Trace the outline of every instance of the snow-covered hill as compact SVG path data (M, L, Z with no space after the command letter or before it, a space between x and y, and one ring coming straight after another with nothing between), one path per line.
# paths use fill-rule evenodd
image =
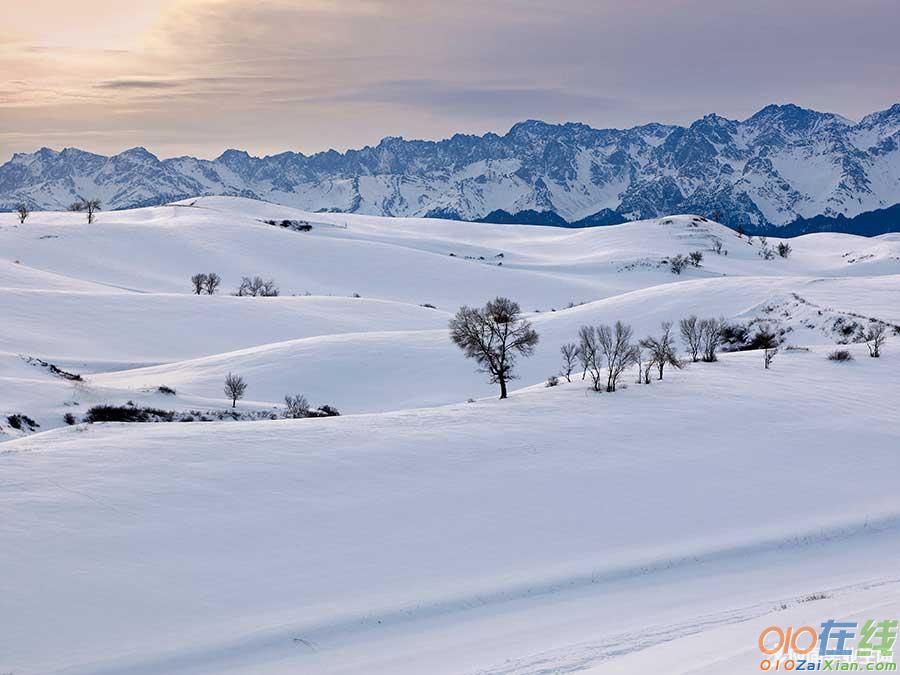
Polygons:
M569 229L299 211L290 207L234 197L203 197L172 205L102 213L91 226L77 213L36 212L21 226L11 213L0 219L0 673L70 675L243 673L349 675L760 672L756 636L768 624L816 625L829 618L895 618L900 605L898 468L900 367L900 237L817 234L793 238L788 258L760 255L782 241L750 239L705 218L684 214L601 228ZM559 348L585 324L628 322L639 338L692 313L783 330L784 347L768 371L758 350L722 354L719 362L691 364L648 386L634 384L635 372L615 394L592 393L579 376L550 389L543 382L559 369ZM461 304L479 304L499 294L518 299L541 339L505 401L450 341L446 322ZM184 422L139 424L81 423L89 406L130 403L179 412ZM281 419L285 394L301 394L344 413L327 419ZM881 359L872 359L853 331L875 319L893 327ZM222 383L228 371L244 376L250 387L235 412L261 421L229 421ZM270 298L230 296L244 275L272 277L283 293ZM222 275L219 295L193 295L189 276L200 271ZM702 265L673 274L670 259L699 250ZM856 359L838 364L825 358L840 342ZM283 219L309 222L309 232L267 224Z
M728 225L781 225L816 216L855 215L900 204L900 103L854 123L837 115L786 105L769 105L742 122L710 114L687 127L651 124L624 130L592 128L582 124L551 125L538 121L519 122L506 135L456 136L439 142L385 138L376 146L340 153L334 150L309 156L290 152L259 158L231 149L213 161L182 157L160 160L142 147L109 158L72 148L58 152L45 148L31 154L18 154L0 168L0 209L12 209L21 202L40 209L63 209L78 198L100 198L108 209L164 203L200 194L248 196L306 209L394 216L438 216L469 220L535 211L574 222L604 223L690 212L708 215L718 212Z

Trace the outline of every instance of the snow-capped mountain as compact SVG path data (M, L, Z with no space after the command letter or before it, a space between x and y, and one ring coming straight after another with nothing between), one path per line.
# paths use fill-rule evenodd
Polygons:
M779 226L818 216L847 217L900 204L900 103L855 123L838 115L787 105L769 105L743 122L709 114L687 127L651 124L625 129L595 129L577 122L555 125L533 120L516 124L506 134L458 135L436 142L389 137L374 146L342 153L332 150L308 156L290 152L259 158L231 149L213 161L184 157L161 160L141 147L108 157L69 148L59 152L44 148L32 154L18 154L0 168L0 209L10 210L22 202L36 209L63 209L79 197L101 199L106 209L156 204L199 195L231 195L257 198L314 211L336 211L395 216L442 216L468 220L514 218L523 212L539 212L550 222L612 222L686 212L714 214L730 225Z

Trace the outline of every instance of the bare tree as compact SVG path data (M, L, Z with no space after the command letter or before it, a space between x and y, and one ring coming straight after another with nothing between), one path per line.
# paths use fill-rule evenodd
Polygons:
M596 328L592 326L582 326L579 330L579 348L580 358L584 367L584 373L590 373L592 380L592 386L595 391L600 391L602 378L603 356L599 342Z
M310 406L305 396L298 394L294 396L288 395L284 397L286 408L285 417L293 419L310 417Z
M221 282L221 277L216 273L211 272L206 274L206 279L203 288L208 295L214 295Z
M247 387L247 385L241 376L235 375L229 372L225 380L224 393L233 401L233 407L236 407L236 401L243 398Z
M864 338L868 348L871 357L876 358L880 357L881 348L887 338L886 324L873 322L865 333Z
M501 400L507 398L507 382L516 377L514 371L515 364L519 356L531 356L538 341L538 335L530 323L522 317L519 305L510 299L497 297L482 308L461 307L449 325L451 339L464 353L467 358L473 358L480 366L479 371L489 373L491 383L499 383Z
M579 364L583 370L582 377L582 381L584 381L590 365L593 356L596 351L596 339L591 337L591 333L595 330L591 327L587 326L582 326L579 330L578 336L579 340L578 353Z
M719 239L715 239L713 243L713 251L717 254L722 255L724 248L723 242Z
M672 322L664 322L661 324L662 334L658 337L649 336L640 341L640 345L649 352L650 357L657 369L659 381L663 379L664 369L666 365L670 365L675 368L679 369L683 366L677 356L674 344L674 339L672 335Z
M195 294L200 295L202 292L207 281L207 275L203 273L199 273L191 276L191 281Z
M567 382L571 382L571 374L575 369L575 367L579 360L579 349L577 344L573 343L566 343L559 349L563 358L563 366L561 372L562 375L566 377Z
M20 224L24 224L25 220L26 220L30 213L26 205L22 204L17 207L17 214Z
M780 257L784 258L788 258L792 252L792 248L789 243L785 242L780 242L777 246L777 252Z
M631 341L633 334L632 328L618 320L613 329L606 325L602 325L597 328L597 337L601 351L607 360L607 381L606 392L616 392L617 383L626 368L635 361L635 348Z
M725 324L724 319L709 318L701 320L699 328L700 328L703 355L701 359L705 362L713 362L717 361L717 352L721 342L722 336L722 331Z
M87 216L87 220L88 224L92 224L95 217L95 212L101 210L101 201L98 199L82 199L69 206L71 211L85 212Z
M701 349L702 337L701 322L695 314L680 320L679 325L680 333L693 363L699 361L699 353Z
M763 325L759 327L756 334L753 339L753 343L764 350L764 368L769 369L770 365L778 351L779 340L777 335L770 330L768 326Z
M235 295L241 296L266 297L273 297L279 295L279 290L272 278L264 281L259 275L252 278L248 277L243 277L240 285Z

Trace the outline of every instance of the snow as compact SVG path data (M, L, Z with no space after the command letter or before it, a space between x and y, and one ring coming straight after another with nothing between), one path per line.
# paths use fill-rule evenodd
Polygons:
M821 234L792 239L789 259L763 260L759 248L718 225L684 216L581 231L307 212L234 198L204 198L188 205L105 213L91 227L72 214L34 214L23 227L0 215L0 608L0 673L189 673L446 674L758 672L757 634L767 624L817 624L829 618L896 618L900 609L898 455L900 425L894 393L900 390L900 342L893 335L876 361L861 344L849 344L853 362L830 363L835 319L900 323L900 238ZM634 372L616 394L593 394L579 378L545 389L543 380L558 369L558 350L584 324L626 320L640 337L690 313L777 324L798 349L781 351L768 371L759 352L724 354L716 364L692 364L649 386L633 384ZM519 299L542 339L505 402L448 340L446 322L461 303L480 304L499 293ZM63 424L64 412L80 416L96 402L140 404L179 410L227 408L221 388L226 372L242 373L251 387L237 410L275 410L285 394L304 393L315 404L335 404L345 415L326 419L139 424ZM245 273L274 277L285 294L276 299L227 296ZM192 296L188 277L205 269L223 275L223 295ZM674 276L661 259L703 249L703 266ZM261 223L266 218L309 220L312 232L293 232ZM28 414L42 426L32 434L9 428L7 414ZM36 357L83 376L71 383L22 357ZM726 257L711 252L716 237L730 250Z

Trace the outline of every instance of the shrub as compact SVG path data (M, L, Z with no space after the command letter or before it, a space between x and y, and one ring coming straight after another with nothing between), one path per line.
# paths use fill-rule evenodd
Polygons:
M788 258L792 252L792 248L789 244L785 242L780 242L777 247L777 252L780 257L784 258Z
M30 432L41 426L37 422L28 416L20 413L16 413L11 415L7 416L7 420L11 427L17 430L23 430L26 426Z
M694 267L700 267L703 259L703 253L698 250L689 253L689 256L688 256L690 264Z
M828 360L832 361L843 362L852 361L853 357L851 353L847 350L836 350L831 352L827 356Z
M87 423L104 422L126 422L135 423L148 422L157 420L170 421L174 420L174 412L153 408L130 405L119 406L100 404L89 409L84 419Z
M669 259L670 271L674 274L680 275L690 262L688 258L679 254Z
M286 408L284 415L286 418L293 419L310 417L310 406L305 396L298 394L294 396L287 395L284 399Z
M311 416L325 417L340 416L338 409L333 406L325 404L327 405L320 406Z
M157 389L159 393L167 395L176 395L176 390L165 385L161 385Z
M71 413L66 413L63 418L65 423L68 425L72 425L76 424L76 420L75 416Z
M549 388L550 387L554 387L559 384L559 380L557 376L553 375L546 379L545 387Z

